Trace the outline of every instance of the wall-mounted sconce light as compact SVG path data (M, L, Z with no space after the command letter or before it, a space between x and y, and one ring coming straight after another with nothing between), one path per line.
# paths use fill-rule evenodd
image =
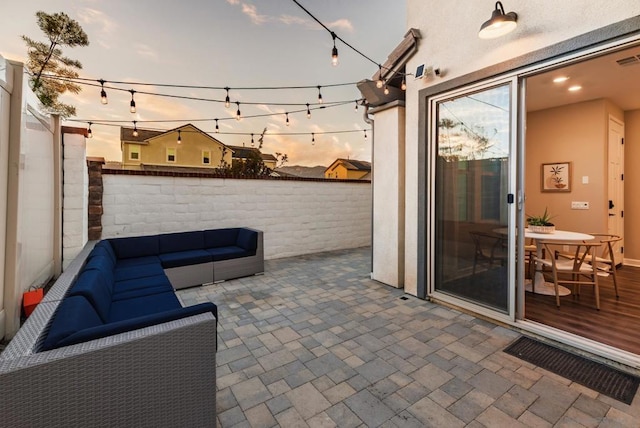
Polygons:
M478 34L481 39L488 39L500 37L514 30L517 25L517 14L514 12L510 12L505 14L503 4L498 0L495 5L495 9L492 13L491 19L483 23Z

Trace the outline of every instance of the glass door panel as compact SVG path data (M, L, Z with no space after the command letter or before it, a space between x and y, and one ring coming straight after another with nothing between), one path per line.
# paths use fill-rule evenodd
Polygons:
M509 212L507 203L511 138L511 84L505 84L462 96L437 102L435 106L437 119L435 178L435 278L434 290L507 313L509 309L509 244L508 240Z

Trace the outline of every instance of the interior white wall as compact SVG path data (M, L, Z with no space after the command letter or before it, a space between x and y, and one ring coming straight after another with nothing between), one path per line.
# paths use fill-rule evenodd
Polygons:
M406 64L406 72L413 73L419 64L441 68L442 77L417 80L408 79L406 95L406 148L405 257L405 292L412 294L417 294L417 264L425 262L418 260L418 198L425 196L418 194L418 146L426 144L425 136L419 134L420 115L427 115L426 111L419 111L419 91L428 87L514 58L640 14L640 3L636 0L613 0L609 2L586 2L582 0L567 0L560 2L553 0L508 0L503 3L506 12L515 11L518 15L518 27L512 33L496 39L484 40L478 38L477 33L482 23L490 18L495 2L456 0L438 3L438 7L421 0L407 0L407 28L417 28L421 33L418 51Z
M374 138L373 149L375 164L373 171L373 256L372 279L400 289L404 286L404 158L405 110L404 106L391 106L378 109L374 111Z

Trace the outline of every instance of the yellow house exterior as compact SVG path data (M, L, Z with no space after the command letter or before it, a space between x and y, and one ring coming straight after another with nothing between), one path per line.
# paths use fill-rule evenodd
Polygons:
M215 169L227 165L231 165L232 159L232 150L221 142L207 134L191 124L187 124L180 127L163 132L157 131L138 129L135 137L133 128L121 128L122 163L123 169L145 169L145 167L194 167L206 169Z
M371 170L371 166L370 162L337 158L325 171L325 178L336 179L342 179L355 180L370 179Z

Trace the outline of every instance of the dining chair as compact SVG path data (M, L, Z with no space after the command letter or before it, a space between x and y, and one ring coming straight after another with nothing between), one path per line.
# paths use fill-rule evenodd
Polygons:
M506 237L502 235L480 231L469 231L475 246L474 258L472 274L475 275L478 264L485 263L490 269L495 263L503 266L506 264L508 257L508 247Z
M597 254L598 249L602 244L599 242L587 241L589 242L571 242L545 241L543 240L538 243L544 247L545 253L551 257L547 258L536 259L539 263L551 269L555 291L557 308L560 308L559 285L571 285L575 294L580 295L580 287L583 285L591 285L594 289L596 308L600 310L600 304L598 274L598 270L595 263L589 263L595 253ZM560 245L565 249L564 253L571 256L570 258L560 257L555 249Z
M527 269L529 276L532 280L535 272L535 265L534 261L537 251L537 247L531 238L526 238L524 246L525 258L525 262L527 265Z

